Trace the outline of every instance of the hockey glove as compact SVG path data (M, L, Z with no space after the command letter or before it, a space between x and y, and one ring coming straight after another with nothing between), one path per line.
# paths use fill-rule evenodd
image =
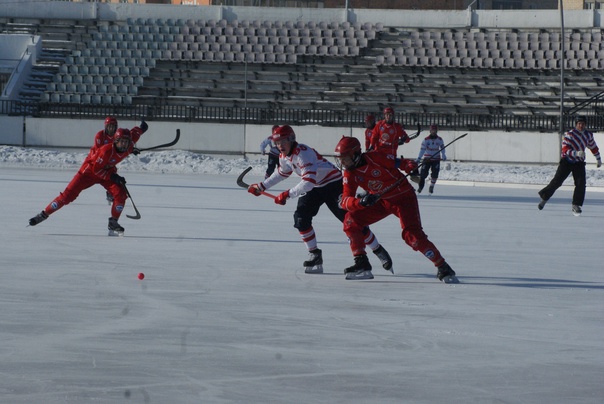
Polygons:
M361 206L365 207L369 207L374 205L380 198L380 196L375 194L368 193L362 197L359 202Z
M132 154L136 155L140 154L140 150L139 149L135 147L136 148L133 148Z
M248 192L256 196L260 196L265 189L266 189L261 182L256 184L251 184L248 188Z
M278 195L274 200L276 204L285 205L286 203L286 201L289 197L289 190L287 190Z
M112 173L110 177L111 181L119 185L125 185L126 183L126 182L125 178L121 176L116 173Z
M401 161L400 169L408 173L411 173L418 168L418 162L417 164L415 160L405 159Z
M143 119L139 125L140 128L143 134L144 133L148 130L148 125Z

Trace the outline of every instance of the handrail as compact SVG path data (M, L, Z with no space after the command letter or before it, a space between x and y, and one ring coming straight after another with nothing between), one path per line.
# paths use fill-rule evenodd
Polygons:
M149 120L162 121L267 124L316 125L330 127L362 127L366 113L375 112L378 116L380 111L347 111L315 109L247 108L239 107L185 106L163 105L112 105L29 102L0 100L0 115L44 117L42 118L84 118L99 119L109 115L115 116L119 119L139 119L142 115ZM434 123L443 128L468 131L487 130L549 132L557 132L559 126L558 115L467 114L452 112L450 113L396 113L396 120L408 127L415 127L419 122L423 127ZM593 131L604 130L604 114L588 113L589 126ZM569 125L576 108L565 113L565 122ZM597 100L604 99L603 93Z

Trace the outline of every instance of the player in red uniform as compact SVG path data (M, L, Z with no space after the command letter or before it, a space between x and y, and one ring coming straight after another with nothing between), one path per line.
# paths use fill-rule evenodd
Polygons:
M393 155L378 150L362 153L359 140L352 137L342 137L335 149L336 158L343 171L343 191L340 206L348 211L344 220L344 230L350 241L350 245L354 258L355 264L345 270L348 279L372 279L371 266L367 258L361 230L366 226L370 225L392 214L399 218L402 229L402 238L414 251L419 251L436 266L438 279L447 283L458 282L454 272L422 229L417 197L413 188L399 168L410 174L418 166L414 160L397 158ZM369 192L361 198L355 197L358 186Z
M383 150L395 156L397 155L398 146L402 144L407 143L411 140L401 124L394 121L394 111L392 107L388 107L383 110L384 115L384 119L377 122L374 127L371 136L370 145L366 150Z
M372 134L376 124L375 117L374 115L370 114L366 116L365 121L365 150L369 150Z
M278 169L268 178L259 183L250 185L247 191L256 196L261 196L262 192L276 185L289 177L294 173L300 177L298 184L277 196L274 200L276 204L285 205L288 199L298 198L297 205L294 215L294 226L298 231L309 252L310 260L304 261L305 273L312 274L319 274L323 272L322 250L318 248L318 244L313 224L313 219L318 213L321 206L325 204L338 220L343 221L346 214L339 206L338 200L342 192L342 174L336 166L323 157L314 149L306 145L297 142L295 133L289 125L283 125L273 130L272 140L280 152L280 160ZM363 245L367 244L379 258L384 269L391 271L392 261L386 249L380 245L377 239L369 228L363 228L361 236Z
M111 235L122 235L125 229L117 223L123 209L127 195L123 186L126 182L123 176L118 175L116 165L134 151L134 144L149 127L143 120L140 125L129 130L122 128L117 129L113 137L113 142L102 146L91 151L74 177L64 190L40 213L29 220L29 225L34 226L47 219L50 215L76 199L82 191L96 184L100 184L112 195L113 199L108 227Z
M118 125L117 119L112 116L106 116L104 123L104 129L97 132L94 138L94 142L89 152L90 155L99 148L104 145L109 143L113 143L113 137L117 129ZM110 205L113 201L113 197L108 190L106 193L106 198Z
M105 128L97 133L94 138L94 143L90 150L89 154L93 152L97 149L104 145L109 143L113 143L113 137L117 129L118 125L117 118L110 116L106 116L104 123Z

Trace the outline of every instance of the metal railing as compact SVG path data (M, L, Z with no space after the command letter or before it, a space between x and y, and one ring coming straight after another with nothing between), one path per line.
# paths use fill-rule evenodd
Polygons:
M96 119L111 115L123 119L145 119L159 121L202 122L265 124L315 125L337 127L361 127L368 112L302 109L252 108L225 107L152 105L112 105L44 103L11 101L1 100L0 105L0 114L15 116L28 116L48 118L87 118ZM485 131L490 130L555 132L559 130L559 116L527 116L504 114L413 113L396 113L396 120L411 128L419 124L425 126L435 123L444 128L459 130ZM580 112L588 117L588 127L595 131L604 129L604 118L603 109L604 95L601 94L589 102L576 107L566 113L564 119L565 127L572 127L574 115Z

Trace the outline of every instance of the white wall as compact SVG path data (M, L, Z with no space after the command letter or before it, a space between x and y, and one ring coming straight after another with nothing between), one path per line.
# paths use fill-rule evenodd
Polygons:
M271 125L256 125L201 123L181 123L149 121L149 130L138 143L140 147L149 147L170 141L174 138L177 128L181 130L181 138L175 149L214 154L250 155L255 157L260 153L259 145L270 133ZM447 147L447 157L452 160L484 162L552 164L559 160L559 136L555 133L480 131L470 133L464 138ZM103 120L33 118L29 117L25 118L25 134L23 130L23 117L0 116L0 144L7 145L47 148L87 148L91 146L95 134L103 128ZM364 144L363 134L365 130L361 127L353 129L313 126L294 126L298 141L309 145L325 156L333 156L333 151L341 136L355 136ZM414 159L418 157L421 140L428 135L427 129L418 138L399 148L399 155ZM466 132L443 129L440 134L447 143ZM129 128L138 125L139 121L127 120L119 120L119 126ZM596 141L604 152L604 134L599 133L595 135ZM588 153L588 162L595 163L592 153Z
M436 10L399 10L349 9L347 13L343 8L339 9L250 7L171 5L153 4L107 3L87 2L33 1L0 1L0 17L11 17L55 19L95 19L112 21L130 18L158 18L250 20L331 21L367 22L382 23L387 26L427 28L440 27L448 28L463 27L528 28L560 28L560 16L558 10L454 10L450 11ZM568 10L564 12L566 29L578 28L601 27L604 22L602 16L603 10Z

